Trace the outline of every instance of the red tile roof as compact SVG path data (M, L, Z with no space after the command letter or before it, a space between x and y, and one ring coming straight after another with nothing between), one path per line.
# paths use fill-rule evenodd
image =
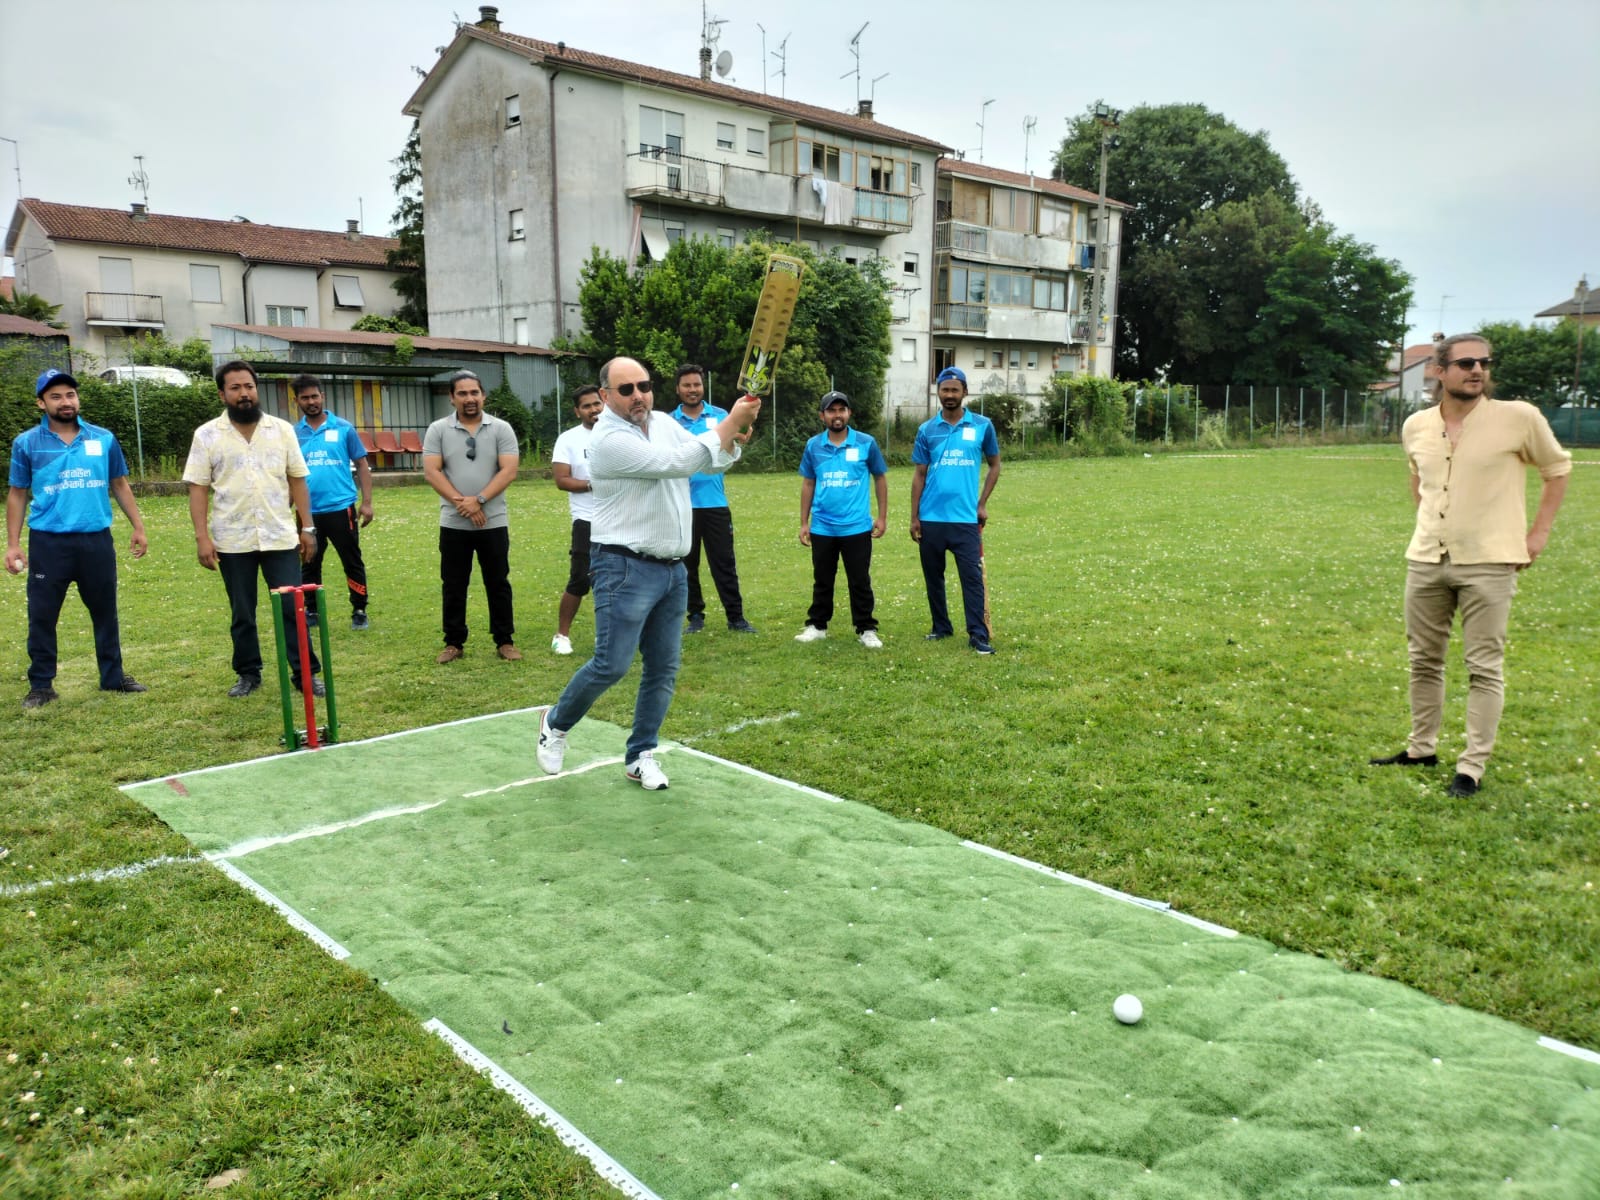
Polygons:
M51 239L237 255L249 261L316 266L386 267L386 251L397 248L399 239L330 231L307 230L241 221L228 221L150 213L140 221L128 211L61 204L27 198L19 203Z
M937 165L937 172L1026 188L1069 199L1098 203L1098 193L1053 180L1046 176L1029 175L1008 171L978 163L949 158L939 158ZM1130 205L1107 197L1107 206L1127 210Z
M0 335L21 335L39 337L58 337L64 338L69 335L66 330L55 328L43 323L26 318L9 314L0 314Z
M402 111L413 116L420 112L419 99L432 87L434 74L466 38L501 46L538 63L548 60L567 69L576 69L648 85L653 85L725 100L793 119L879 141L898 142L938 152L949 148L925 136L886 126L876 120L711 81L540 40L502 32L491 32L471 24L460 27L457 37Z
M272 337L295 344L336 344L392 348L401 335L392 333L282 326L223 324L218 327ZM479 340L437 337L422 335L409 335L414 348L419 350L485 353L509 353L551 357L555 352L545 348Z

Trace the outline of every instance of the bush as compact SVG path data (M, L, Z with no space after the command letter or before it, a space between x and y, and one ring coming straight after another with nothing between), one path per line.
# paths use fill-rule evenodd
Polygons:
M502 382L485 397L484 410L503 420L512 427L520 447L526 452L529 446L534 424L533 414L507 383Z
M1014 441L1021 437L1024 426L1031 412L1024 397L1013 393L1000 393L984 393L969 399L967 407L984 415L994 423L998 439L1003 442Z

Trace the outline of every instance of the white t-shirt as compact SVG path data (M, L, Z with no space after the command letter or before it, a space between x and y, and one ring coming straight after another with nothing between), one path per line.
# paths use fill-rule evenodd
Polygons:
M569 466L573 478L585 481L590 480L589 447L592 431L580 424L561 434L555 442L552 453L552 463L562 463ZM595 499L591 492L570 492L566 493L572 520L593 521Z

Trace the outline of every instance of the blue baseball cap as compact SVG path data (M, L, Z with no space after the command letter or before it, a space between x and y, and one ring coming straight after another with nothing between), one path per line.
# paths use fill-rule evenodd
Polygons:
M953 381L961 383L965 391L967 387L967 380L963 371L959 367L950 366L940 372L936 380L936 384L941 384L948 381Z
M51 386L60 382L76 390L79 386L78 382L74 376L67 372L52 368L45 371L37 377L35 393L36 398L42 397L43 393Z

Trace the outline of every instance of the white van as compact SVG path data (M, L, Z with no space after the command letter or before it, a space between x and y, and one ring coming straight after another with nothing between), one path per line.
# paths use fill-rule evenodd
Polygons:
M149 365L111 367L101 371L98 378L110 384L130 382L137 376L139 382L185 387L190 386L193 381L186 373L176 367Z

